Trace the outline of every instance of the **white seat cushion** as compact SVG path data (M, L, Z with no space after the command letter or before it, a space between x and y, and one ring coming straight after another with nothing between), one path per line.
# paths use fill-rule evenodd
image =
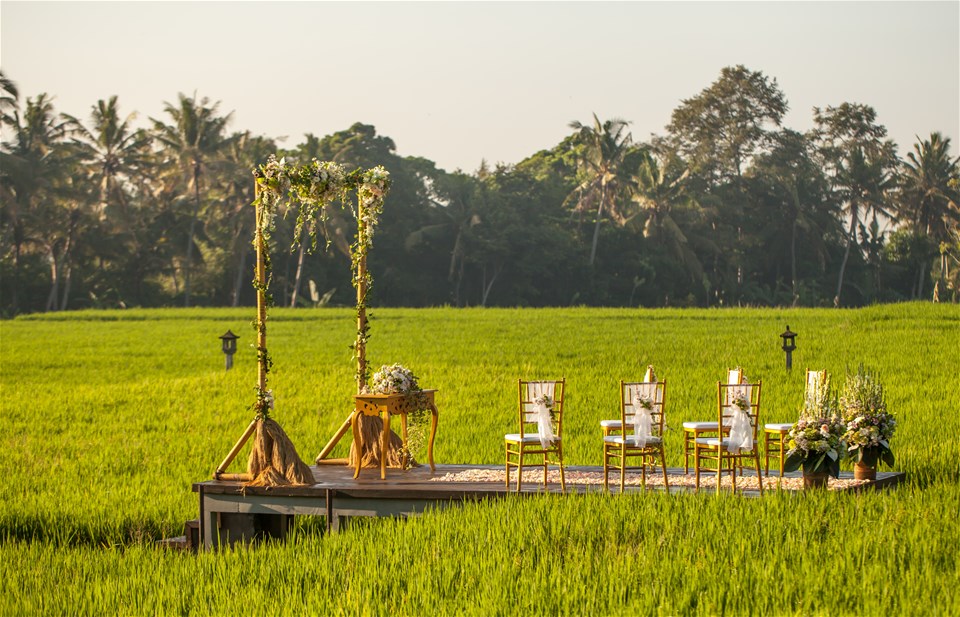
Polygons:
M768 431L786 432L790 430L794 425L790 423L769 423L764 425L764 429Z
M541 443L537 433L525 433L522 438L518 432L517 434L505 434L505 441L516 443ZM561 438L554 436L554 443L559 442Z
M601 420L600 423L601 428L621 428L622 425L620 420L618 419L616 420Z
M624 443L624 436L618 435L604 436L604 442L619 445ZM626 443L630 446L639 447L639 440L637 436L633 435L626 436ZM662 438L655 436L649 436L646 441L646 446L652 446L660 444Z
M681 426L685 429L714 430L718 430L718 422L683 422Z
M727 438L722 439L716 438L696 438L696 443L713 447L716 447L722 444L726 449L730 444L730 440ZM757 443L755 439L753 442L755 448Z

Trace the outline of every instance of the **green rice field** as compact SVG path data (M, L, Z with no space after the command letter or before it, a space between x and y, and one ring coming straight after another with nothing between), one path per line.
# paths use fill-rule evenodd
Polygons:
M127 310L26 316L0 323L0 467L0 615L240 615L648 615L839 615L960 614L960 306L905 304L841 310L809 309L375 309L368 355L372 367L398 362L414 369L424 387L436 388L440 419L435 454L438 463L501 464L504 433L515 429L516 379L566 377L565 458L569 465L601 464L599 420L617 414L618 379L638 379L650 363L667 382L667 465L682 466L682 421L715 417L716 381L737 364L751 380L763 380L761 422L793 422L802 399L804 367L827 369L837 383L861 362L879 371L899 427L892 446L906 479L896 490L849 494L819 491L801 494L769 492L759 499L713 494L544 495L470 504L409 519L364 521L327 536L319 522L299 518L293 539L201 555L158 549L155 540L181 534L184 521L198 516L192 483L208 478L250 421L256 375L252 309ZM354 311L346 309L272 310L268 330L277 418L310 463L348 415L354 389L351 350ZM241 336L233 370L225 372L218 336L229 329ZM788 323L798 335L793 372L786 372L778 335Z

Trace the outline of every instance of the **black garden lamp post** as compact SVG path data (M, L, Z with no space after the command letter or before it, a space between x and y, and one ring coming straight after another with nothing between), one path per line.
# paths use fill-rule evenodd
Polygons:
M222 350L225 355L225 365L227 371L233 367L233 356L236 352L237 346L236 342L239 337L229 330L227 332L219 337L222 342Z
M792 367L792 353L796 348L795 339L797 334L791 331L787 324L786 331L779 335L783 340L782 348L786 355L786 367L789 371Z

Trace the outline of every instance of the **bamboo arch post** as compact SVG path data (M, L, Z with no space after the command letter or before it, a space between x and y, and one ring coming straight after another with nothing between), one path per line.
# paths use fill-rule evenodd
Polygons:
M356 343L357 373L356 377L357 385L357 394L362 394L367 384L366 351L366 335L368 331L368 322L366 312L366 298L368 289L367 270L367 253L365 248L361 248L360 257L358 261L356 276L357 280L357 338ZM363 215L363 200L358 195L358 236L357 240L359 247L365 247L367 240L367 230Z
M366 251L362 250L357 264L357 268L355 273L357 294L357 337L355 345L355 353L357 361L357 371L355 379L357 383L357 394L362 394L363 390L366 385L366 334L368 330L368 321L366 313L367 278L367 258ZM345 459L326 460L333 449L354 425L356 416L356 409L345 420L335 434L324 447L316 459L316 464L342 464ZM357 246L365 246L367 230L363 214L364 205L362 198L358 194L358 227Z
M257 291L257 353L258 359L257 414L224 460L218 467L214 475L216 480L236 480L267 485L291 483L304 484L313 479L312 473L299 457L289 439L278 424L267 416L266 386L269 361L266 342L267 298L266 254L267 248L263 234L265 211L260 195L260 176L256 175L255 184L256 224L255 236L256 266L255 284ZM225 474L224 472L255 431L257 435L246 474ZM272 452L262 452L267 448Z
M266 277L266 266L264 261L263 230L263 207L260 203L260 178L255 178L254 183L254 200L257 210L256 216L257 224L254 234L254 246L257 258L257 267L255 280L257 288L257 386L261 392L267 389L267 370L265 353L267 348L267 303L263 291L262 286ZM257 429L257 424L260 420L259 416L254 418L223 460L217 468L213 475L215 480L238 480L244 482L248 482L254 478L250 473L239 473L229 474L223 473Z
M341 464L345 462L349 465L367 466L386 456L393 466L399 464L404 443L400 437L391 431L384 431L386 425L378 419L364 417L363 413L356 406L315 460L317 464ZM357 366L355 378L357 395L365 394L368 380L368 367L366 355L366 346L369 328L366 304L370 286L367 254L370 247L370 236L376 217L370 218L369 204L364 199L369 196L364 189L365 175L359 168L355 173L357 193L357 234L353 252L352 274L357 297L357 331L354 349ZM351 429L353 434L351 450L348 459L326 459L335 446ZM381 193L377 193L376 197L382 199L386 189ZM379 209L374 204L374 213L379 215Z
M256 274L255 279L257 290L257 339L256 344L258 359L258 389L263 392L266 388L266 377L267 371L265 354L266 350L266 299L262 287L265 283L265 268L264 243L262 235L263 209L260 199L260 189L259 178L255 178L256 225L255 235ZM252 480L252 474L224 474L225 471L255 431L260 417L255 417L215 471L214 476L215 480L233 480L248 481Z

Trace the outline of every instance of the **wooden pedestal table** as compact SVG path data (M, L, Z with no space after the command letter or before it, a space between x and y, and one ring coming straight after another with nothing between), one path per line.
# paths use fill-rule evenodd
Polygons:
M386 479L386 462L390 432L390 420L393 415L401 415L402 439L404 447L403 466L406 467L408 454L407 414L416 411L418 404L424 403L431 414L431 423L428 447L428 461L431 471L435 470L433 448L438 419L438 411L434 401L435 390L422 390L417 396L398 394L364 394L355 396L355 411L353 415L352 426L354 450L357 454L357 460L354 478L359 476L362 464L359 423L358 419L360 415L382 417L383 427L381 435L380 474L382 479Z

